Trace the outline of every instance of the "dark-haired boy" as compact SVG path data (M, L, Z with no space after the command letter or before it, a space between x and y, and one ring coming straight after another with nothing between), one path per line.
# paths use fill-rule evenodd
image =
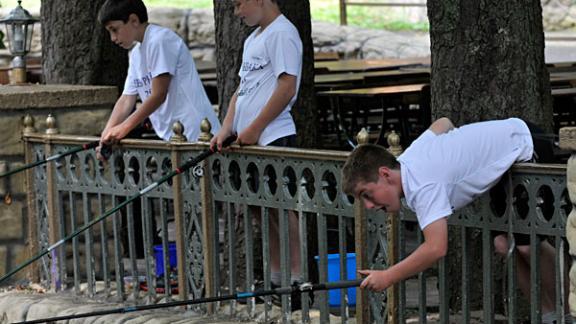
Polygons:
M197 141L201 121L206 117L210 122L214 133L219 130L220 124L205 92L191 56L186 45L178 35L169 29L148 23L147 9L141 0L107 0L100 9L98 19L109 33L112 41L123 48L130 50L128 72L123 93L116 103L101 137L101 144L113 144L125 137L128 133L148 117L157 135L164 140L169 140L173 133L172 128L173 124L178 121L184 125L185 135L189 141ZM142 101L142 105L133 111L138 95Z

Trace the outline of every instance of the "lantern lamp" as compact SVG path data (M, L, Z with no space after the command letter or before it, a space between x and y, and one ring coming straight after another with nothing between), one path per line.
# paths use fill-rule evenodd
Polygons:
M25 55L30 52L32 40L33 24L39 20L32 17L28 11L21 6L21 0L19 0L16 8L12 10L6 18L0 20L0 24L5 24L6 28L6 34L8 41L11 54L14 57L11 64L12 72L12 83L26 83L26 66Z

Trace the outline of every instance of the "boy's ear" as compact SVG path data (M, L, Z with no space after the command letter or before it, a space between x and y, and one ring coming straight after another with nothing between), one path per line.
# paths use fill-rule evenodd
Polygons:
M378 169L378 175L381 177L388 177L390 174L390 170L389 168L384 166L380 166Z
M140 20L138 16L135 14L133 13L129 15L128 19L128 23L134 24L135 23L140 24Z

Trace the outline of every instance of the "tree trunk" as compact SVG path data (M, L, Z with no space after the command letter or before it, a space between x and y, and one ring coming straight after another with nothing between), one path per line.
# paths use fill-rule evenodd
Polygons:
M544 55L544 38L540 0L481 1L471 0L428 0L428 9L430 28L432 63L431 102L433 119L443 116L450 117L456 125L460 125L480 120L504 118L513 116L523 118L538 124L547 131L552 131L552 110L548 71L545 66Z
M282 13L298 28L304 47L302 75L297 102L291 110L296 124L298 143L299 147L315 147L317 143L317 116L314 99L314 58L311 34L311 22L309 0L295 0L291 1L279 1ZM243 45L244 41L252 30L243 24L233 13L233 1L226 1L214 0L214 13L216 29L217 84L220 101L220 117L225 116L230 99L239 84L238 72L241 64Z
M42 44L43 70L45 82L59 84L65 83L70 84L112 85L123 87L128 65L127 52L111 42L107 31L98 23L97 18L98 11L105 0L41 0L42 31Z
M537 124L550 133L553 127L549 78L544 59L544 38L540 0L481 1L471 0L429 0L427 4L430 24L431 51L432 57L431 106L433 119L445 116L450 118L456 126L482 120L519 117ZM458 252L449 256L449 287L452 309L460 309L461 266L459 262L461 254L458 230L450 229L450 243ZM481 270L468 279L471 286L473 306L481 307L482 285ZM471 269L482 269L481 258L476 256L477 264L472 265ZM481 256L481 243L474 247L473 255ZM500 262L495 262L493 271L503 273ZM482 242L481 234L472 238L472 242ZM502 306L503 301L497 297L495 303L496 307Z

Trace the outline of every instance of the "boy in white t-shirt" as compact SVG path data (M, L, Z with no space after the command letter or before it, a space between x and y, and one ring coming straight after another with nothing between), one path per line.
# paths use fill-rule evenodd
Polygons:
M348 158L342 170L343 191L361 200L367 208L380 209L389 212L398 212L402 206L400 201L403 196L409 208L415 212L425 240L414 252L403 260L385 270L363 270L358 273L367 276L360 287L376 291L381 291L430 267L446 254L448 247L448 234L447 219L455 210L463 207L491 188L514 163L532 159L534 150L532 135L526 123L516 118L476 123L455 128L449 119L441 118L433 123L428 130L416 139L398 159L381 146L367 144L358 146ZM555 251L547 241L541 241L542 313L553 312L555 307L553 259ZM529 242L520 243L517 239L519 287L529 296ZM506 254L508 243L505 235L498 235L494 241L497 253Z
M275 0L233 0L235 8L235 15L239 17L249 26L258 26L244 42L242 64L239 72L240 84L231 99L220 132L211 140L211 148L222 150L222 142L232 134L237 134L236 143L242 145L258 144L264 146L294 146L296 130L290 111L297 97L301 74L303 49L301 40L297 29L281 12ZM300 247L297 215L290 210L289 218L291 281L298 281L300 274ZM280 284L280 264L278 220L275 216L270 218L270 247L272 280L272 284ZM292 309L299 308L296 301L292 300Z
M123 138L133 129L148 117L157 135L162 139L168 141L173 134L172 129L173 124L178 121L183 124L185 135L189 141L196 141L200 133L200 123L206 117L210 122L214 133L219 130L220 124L203 87L193 60L186 45L178 35L167 28L148 23L147 10L142 0L107 0L100 9L98 18L100 23L105 26L113 42L123 48L130 50L128 73L122 95L117 101L101 137L101 144L114 144ZM143 104L133 111L138 95Z

